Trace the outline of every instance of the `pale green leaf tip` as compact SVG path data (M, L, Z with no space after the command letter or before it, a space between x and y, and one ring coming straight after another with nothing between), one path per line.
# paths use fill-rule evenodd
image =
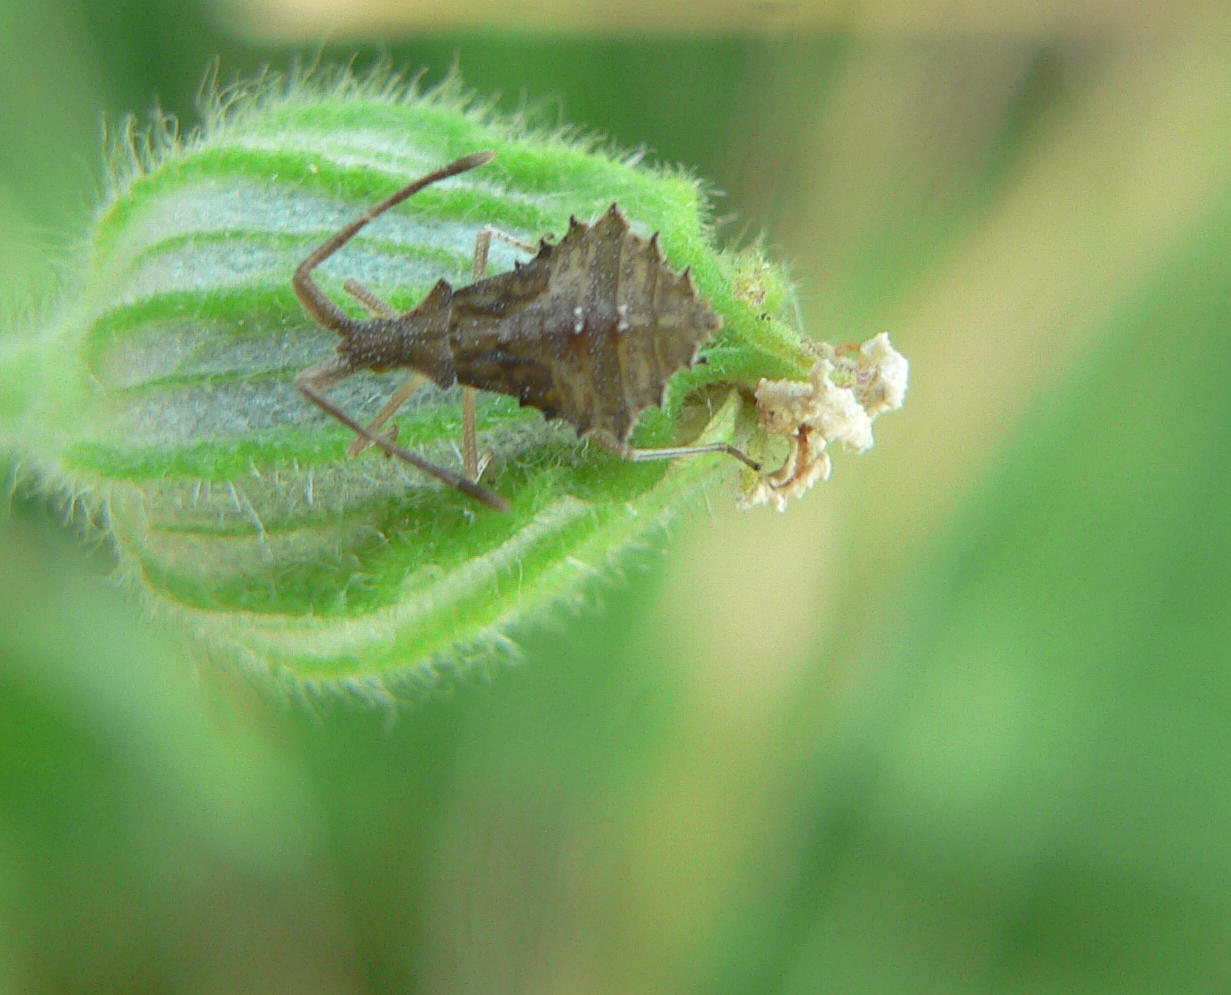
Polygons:
M0 444L41 486L86 509L114 541L122 573L158 613L188 634L202 655L239 666L266 685L307 697L340 695L378 703L418 696L446 675L487 673L495 659L516 655L511 633L550 612L595 576L610 576L622 552L664 526L700 490L725 479L743 503L783 507L829 473L828 441L859 451L871 444L871 420L902 403L908 367L883 334L855 348L812 344L799 333L795 298L782 271L753 250L726 254L714 249L703 190L687 175L654 168L575 132L497 115L451 80L430 92L384 69L362 79L345 70L274 77L209 90L200 130L184 137L161 121L142 131L127 123L112 135L113 184L92 236L78 287L38 335L0 340ZM508 515L488 511L412 469L372 453L346 460L347 433L312 409L293 387L296 373L331 356L337 339L306 316L289 287L294 267L329 233L410 178L482 147L497 150L494 162L430 189L381 219L322 269L319 279L337 301L345 277L354 277L399 308L411 307L440 277L464 285L478 228L491 223L527 241L565 229L569 215L594 218L614 200L645 234L658 230L670 266L690 266L699 292L723 318L723 329L704 351L707 362L672 378L663 408L645 412L635 442L644 446L732 442L766 464L760 475L719 454L645 465L623 461L505 397L480 394L480 442L497 453L496 473L484 482L512 503ZM440 465L455 465L461 415L456 391L421 390L399 418L399 440ZM334 391L338 402L366 421L401 378L356 375ZM496 248L494 270L510 269L515 250Z

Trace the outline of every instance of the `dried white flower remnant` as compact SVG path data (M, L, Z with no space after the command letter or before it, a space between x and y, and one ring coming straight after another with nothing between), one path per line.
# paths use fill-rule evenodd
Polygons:
M827 449L830 442L840 443L847 451L862 452L873 445L872 422L881 412L901 407L908 383L909 363L891 346L888 334L883 332L859 346L816 345L818 358L806 381L760 379L755 395L762 427L768 434L787 436L791 449L779 470L762 476L741 503L743 508L767 503L782 511L790 498L803 496L819 480L828 479L832 467Z

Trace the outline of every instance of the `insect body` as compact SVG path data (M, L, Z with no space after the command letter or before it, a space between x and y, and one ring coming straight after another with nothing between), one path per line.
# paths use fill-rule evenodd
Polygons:
M553 418L561 418L629 459L659 459L705 452L727 452L755 467L748 457L727 444L649 450L630 448L628 438L642 410L662 403L668 378L696 361L700 347L721 327L721 320L697 294L688 271L676 274L663 261L656 233L649 241L636 236L615 203L593 226L571 219L568 232L556 245L542 239L533 258L510 271L457 288L441 279L411 311L399 314L362 286L349 281L346 288L373 313L367 321L350 318L315 283L310 273L376 217L429 184L489 162L493 153L480 152L456 161L408 185L336 233L299 265L293 281L297 296L314 319L343 335L336 358L306 370L296 381L304 395L372 443L492 507L507 511L507 502L478 483L479 468L473 450L473 399L465 406L466 476L431 463L376 432L410 392L401 391L370 426L361 425L325 397L323 391L359 370L413 369L443 388L454 384L507 394ZM491 236L522 244L488 228L476 243L476 276L482 275Z

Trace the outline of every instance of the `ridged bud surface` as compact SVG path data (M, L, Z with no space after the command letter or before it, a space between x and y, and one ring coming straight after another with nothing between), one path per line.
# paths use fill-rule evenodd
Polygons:
M613 553L660 523L715 475L728 478L731 497L752 487L735 461L716 454L668 464L629 464L505 396L479 395L479 444L495 452L494 472L483 482L512 503L512 513L499 515L376 451L347 459L348 431L306 402L293 385L297 373L332 356L339 340L307 317L290 288L297 263L340 226L408 180L479 148L496 150L494 162L426 189L367 228L316 274L330 296L359 317L342 284L353 277L400 309L410 308L442 277L457 287L470 281L476 234L488 224L528 242L566 232L570 217L598 219L614 200L644 238L657 231L664 256L677 271L689 265L698 293L722 318L722 332L702 351L706 362L671 379L664 408L645 413L633 441L641 446L732 440L758 454L769 443L756 418L754 390L762 378L806 380L816 357L785 320L795 313L782 275L753 253L724 257L712 247L702 195L693 179L610 156L576 141L468 110L455 93L346 81L264 89L211 112L202 133L132 162L97 218L79 288L43 326L6 336L0 438L31 476L91 510L113 536L123 572L157 609L212 652L273 678L376 697L433 683L440 670L485 661L509 625L544 609L608 564ZM398 418L399 441L440 465L457 465L462 416L458 393L421 389ZM359 418L369 418L410 372L354 375L330 394ZM488 264L497 273L525 256L497 241Z

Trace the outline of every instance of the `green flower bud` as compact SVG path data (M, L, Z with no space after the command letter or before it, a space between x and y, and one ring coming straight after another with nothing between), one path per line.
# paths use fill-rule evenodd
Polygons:
M344 77L329 83L268 84L215 103L201 132L182 141L160 132L133 143L89 240L89 255L75 296L38 329L5 337L0 372L0 441L40 484L85 507L114 542L123 573L155 608L211 653L278 682L381 698L432 685L441 671L480 664L507 643L506 630L566 597L631 541L660 526L700 489L726 477L734 495L754 504L777 486L721 454L645 464L626 461L504 395L479 395L478 440L496 457L482 484L511 503L510 513L494 512L377 449L348 460L353 433L307 402L294 386L298 373L333 356L339 338L307 316L291 288L293 271L328 235L408 181L468 153L492 148L493 162L425 189L369 226L315 273L328 296L359 318L342 284L353 277L400 312L413 307L441 277L457 287L470 283L476 234L488 224L528 242L567 230L569 215L592 221L615 201L644 237L658 230L666 262L677 271L689 265L698 293L723 320L701 363L672 377L662 407L645 411L631 441L642 448L722 441L740 446L799 492L799 479L778 469L789 456L780 413L758 408L758 384L815 382L819 353L794 327L796 305L783 274L754 251L728 255L713 248L703 194L693 179L470 108L452 84L431 92ZM462 419L459 390L428 387L416 394L397 416L398 443L440 466L457 466ZM329 394L338 405L365 423L412 370L353 375ZM488 272L506 271L525 254L494 241ZM813 426L806 441L814 456L825 444Z

